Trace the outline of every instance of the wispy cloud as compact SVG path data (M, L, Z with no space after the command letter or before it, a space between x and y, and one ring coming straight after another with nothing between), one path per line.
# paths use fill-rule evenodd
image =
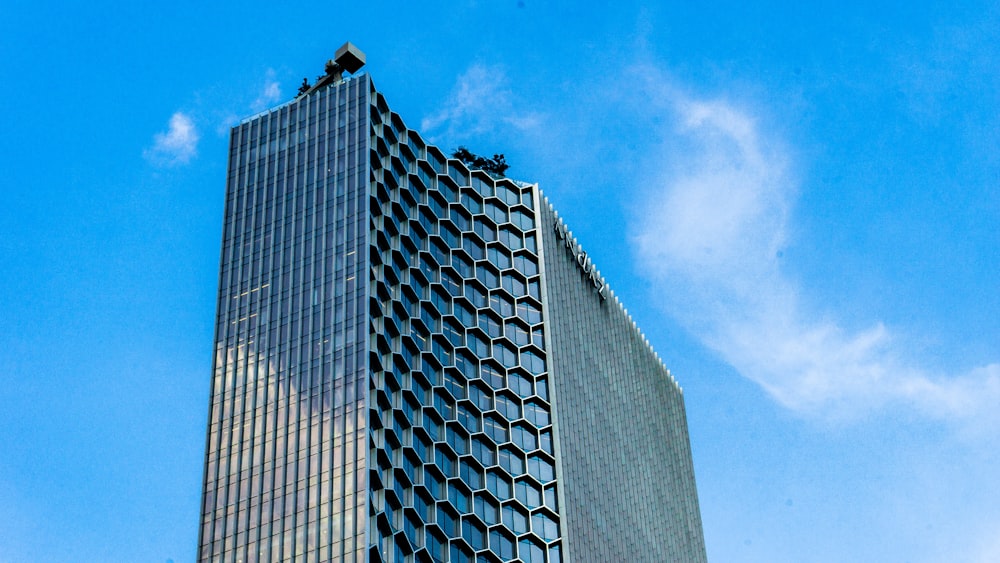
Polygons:
M255 112L260 112L275 104L281 97L280 83L275 78L276 74L273 69L268 69L266 73L264 84L259 93L257 98L251 103L251 110Z
M459 77L451 95L441 110L423 119L421 123L421 129L433 143L442 138L445 142L457 143L463 142L470 137L499 131L505 129L523 132L536 128L541 124L542 119L540 114L525 109L514 102L506 74L503 69L476 63Z
M153 145L144 151L144 158L157 165L170 166L188 163L197 154L197 146L200 136L191 118L183 112L177 111L171 117L169 122L168 131L156 133L153 138Z
M831 418L854 418L894 405L903 405L927 416L950 420L970 419L991 414L1000 398L1000 364L995 363L956 374L929 373L884 323L873 319L869 328L855 332L844 328L837 319L813 313L808 290L783 271L779 257L788 236L787 226L798 189L788 150L747 111L724 100L703 100L684 94L658 69L643 68L636 70L640 92L661 115L666 141L657 161L632 240L636 258L660 290L664 304L698 337L742 374L759 384L782 405L801 413Z

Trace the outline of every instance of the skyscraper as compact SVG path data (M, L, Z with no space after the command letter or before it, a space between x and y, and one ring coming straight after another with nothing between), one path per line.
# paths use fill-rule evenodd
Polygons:
M348 43L328 66L328 75L295 99L242 122L231 133L199 551L199 561L499 562L705 561L705 553L681 389L646 342L587 255L536 186L467 168L408 129L365 74L355 74L365 57Z

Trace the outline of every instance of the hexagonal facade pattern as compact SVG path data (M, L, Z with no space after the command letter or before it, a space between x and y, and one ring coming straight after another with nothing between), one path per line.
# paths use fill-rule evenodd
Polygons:
M562 562L549 381L546 360L536 219L536 188L472 170L423 142L375 93L372 108L371 187L370 368L370 445L372 537L371 561L519 561L535 563Z
M424 562L703 561L704 551L681 391L536 186L469 169L409 130L363 74L330 84L239 124L232 133L199 552L199 561L250 562L279 561Z

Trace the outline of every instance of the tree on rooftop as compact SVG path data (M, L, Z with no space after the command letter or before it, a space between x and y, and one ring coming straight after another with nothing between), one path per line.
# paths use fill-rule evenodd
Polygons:
M307 78L303 78L302 84L300 86L298 90L298 96L300 96L307 92L311 87L309 83Z
M505 173L509 166L506 162L504 154L494 154L492 158L484 157L471 152L466 146L460 146L452 153L452 157L459 160L471 168L482 170L495 177L501 178L505 177Z

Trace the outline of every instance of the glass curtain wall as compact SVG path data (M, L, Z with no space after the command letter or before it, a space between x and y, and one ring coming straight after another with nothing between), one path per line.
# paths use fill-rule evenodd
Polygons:
M363 74L317 91L243 122L232 130L226 196L216 331L198 561L237 563L280 561L364 561L366 513L366 351L368 324L365 295L368 266L367 162L369 79Z

